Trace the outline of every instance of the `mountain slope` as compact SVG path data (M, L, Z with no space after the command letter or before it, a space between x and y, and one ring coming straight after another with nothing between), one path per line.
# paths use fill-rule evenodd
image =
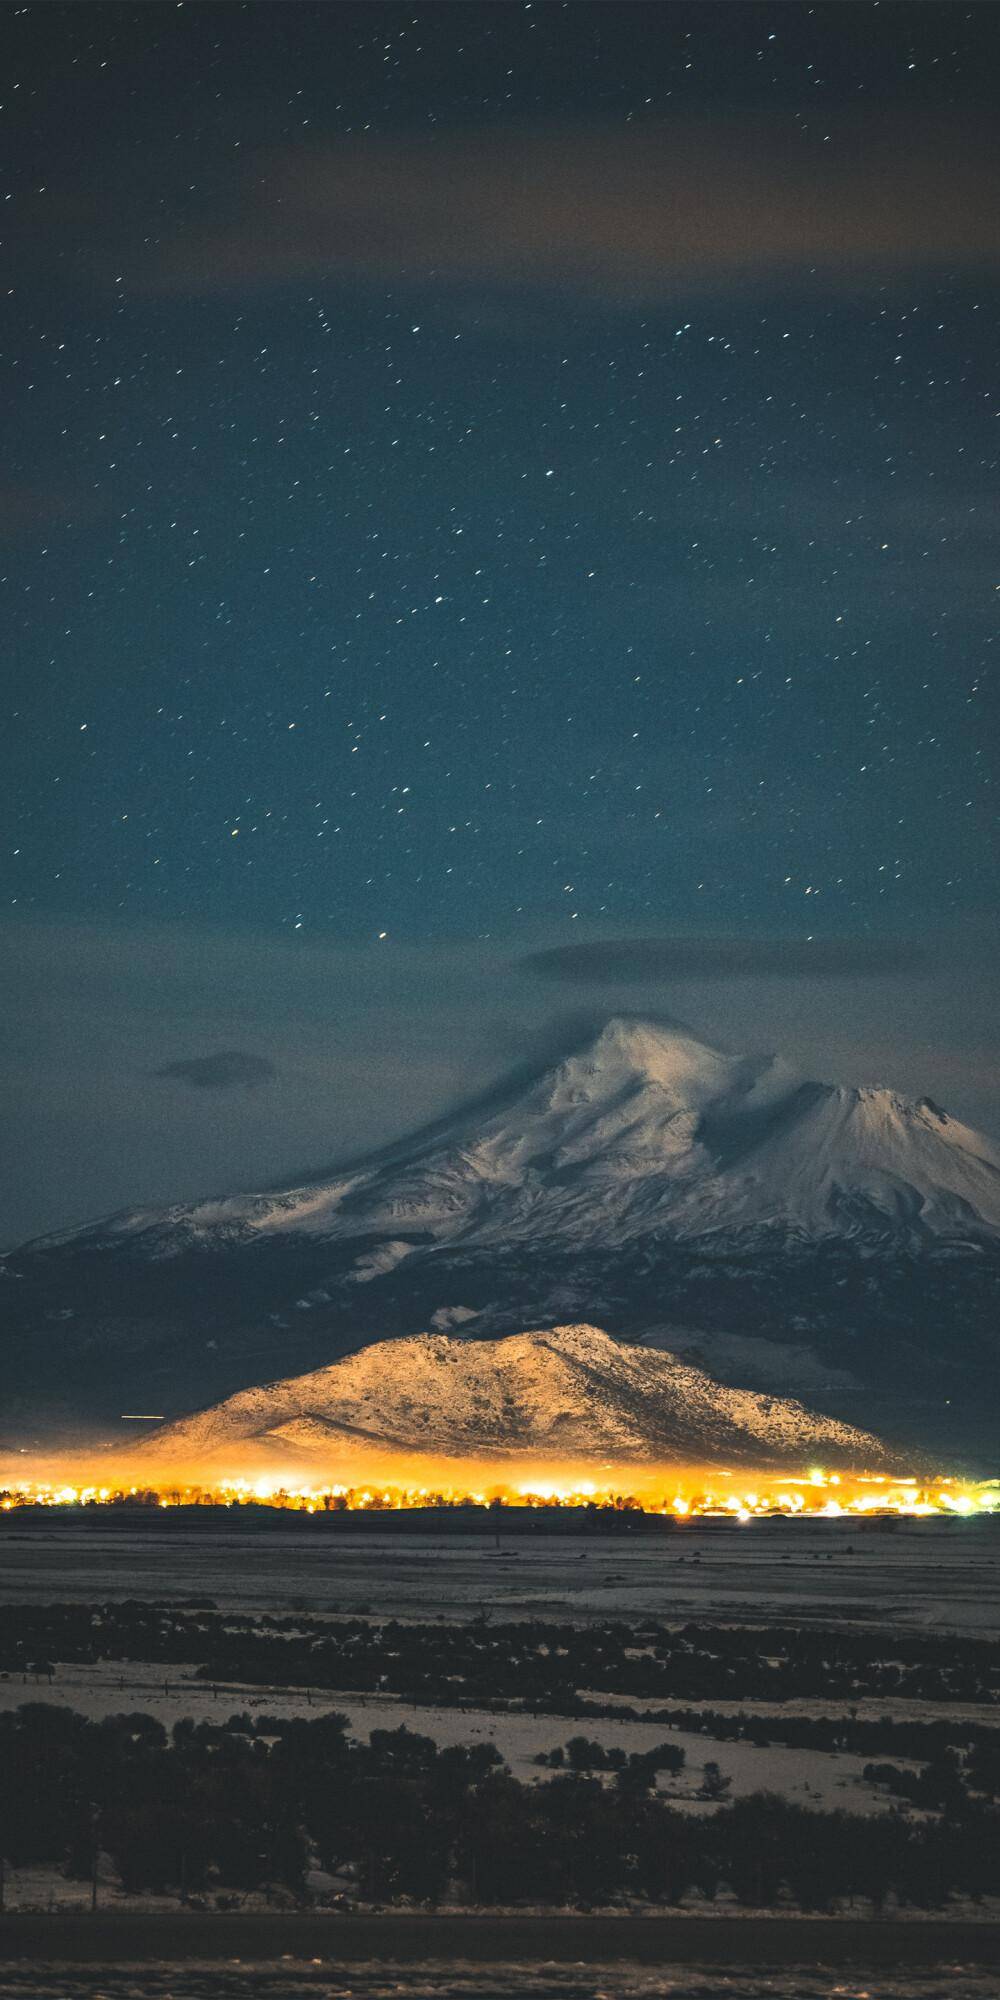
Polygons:
M142 1453L161 1465L169 1460L199 1469L244 1469L248 1457L286 1467L307 1463L335 1478L364 1465L371 1454L512 1464L621 1463L797 1469L817 1458L833 1468L881 1467L889 1463L885 1446L872 1435L808 1411L800 1403L725 1388L672 1354L623 1345L592 1326L570 1326L487 1341L461 1342L442 1335L378 1343L325 1368L248 1390L150 1436Z

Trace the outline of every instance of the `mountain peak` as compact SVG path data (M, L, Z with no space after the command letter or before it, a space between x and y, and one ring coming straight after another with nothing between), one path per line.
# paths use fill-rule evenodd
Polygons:
M613 1077L625 1071L646 1082L670 1088L691 1080L712 1087L724 1082L727 1074L739 1066L739 1060L728 1056L698 1038L681 1023L665 1019L649 1019L625 1014L610 1017L594 1038L566 1062L564 1067L591 1070L595 1075Z
M594 1053L618 1054L641 1063L656 1061L677 1051L694 1052L709 1056L717 1056L719 1052L696 1035L683 1023L668 1017L649 1017L626 1014L618 1014L609 1017L589 1045Z

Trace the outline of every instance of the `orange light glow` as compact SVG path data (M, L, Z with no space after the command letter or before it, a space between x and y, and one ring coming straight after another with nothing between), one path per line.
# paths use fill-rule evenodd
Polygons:
M259 1505L302 1512L395 1511L434 1507L598 1508L688 1519L715 1515L741 1524L774 1514L830 1520L889 1514L916 1519L933 1515L963 1518L1000 1512L1000 1481L971 1482L944 1475L826 1474L812 1466L796 1476L734 1469L602 1465L595 1476L581 1476L581 1467L528 1466L495 1468L458 1461L401 1461L394 1477L383 1467L378 1478L331 1480L276 1467L269 1473L181 1475L174 1469L131 1466L111 1477L105 1463L97 1473L79 1458L37 1468L26 1478L22 1463L13 1477L0 1470L0 1510L8 1512L28 1506L64 1507L145 1504L158 1507Z

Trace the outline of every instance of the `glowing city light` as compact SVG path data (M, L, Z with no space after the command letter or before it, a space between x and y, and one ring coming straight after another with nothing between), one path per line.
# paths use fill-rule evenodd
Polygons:
M683 1483L658 1495L653 1474L645 1479L639 1491L630 1485L629 1468L622 1468L620 1480L560 1479L547 1472L517 1484L449 1483L418 1485L407 1482L354 1486L336 1482L314 1485L275 1474L252 1479L236 1476L208 1484L169 1481L116 1486L108 1482L12 1478L0 1483L0 1511L7 1513L27 1507L76 1508L147 1506L153 1508L261 1506L310 1514L337 1512L391 1512L425 1508L613 1509L684 1520L716 1516L745 1524L754 1519L778 1515L833 1520L872 1516L967 1518L1000 1513L1000 1481L960 1482L950 1475L922 1481L915 1476L835 1475L818 1481L814 1471L769 1480L759 1475L741 1491L733 1472L694 1476L688 1491ZM836 1478L837 1498L828 1490Z

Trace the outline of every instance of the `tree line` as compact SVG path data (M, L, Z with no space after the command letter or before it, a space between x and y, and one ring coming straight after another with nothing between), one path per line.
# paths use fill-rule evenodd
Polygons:
M357 1692L379 1689L415 1700L512 1700L567 1713L580 1691L704 1704L719 1700L892 1699L1000 1703L1000 1644L990 1639L764 1625L755 1628L647 1622L637 1629L620 1620L577 1626L540 1621L494 1622L486 1615L465 1622L373 1620L363 1616L318 1618L306 1612L256 1618L217 1610L213 1603L156 1604L126 1599L118 1603L13 1607L6 1611L0 1643L0 1671L25 1671L38 1662L85 1663L105 1660L197 1664L203 1679Z
M786 1896L806 1910L826 1910L857 1896L881 1906L890 1894L921 1909L941 1907L954 1892L977 1898L1000 1892L1000 1810L962 1785L940 1818L911 1819L893 1811L865 1816L810 1810L765 1793L695 1812L680 1812L655 1791L658 1756L633 1759L611 1776L586 1768L589 1745L543 1783L523 1784L510 1773L493 1745L438 1747L431 1739L405 1729L374 1730L367 1744L350 1740L344 1716L331 1712L309 1720L236 1714L223 1724L183 1720L168 1735L160 1721L140 1713L94 1721L47 1703L30 1703L0 1717L0 1851L8 1864L53 1863L75 1878L96 1880L98 1853L108 1853L127 1893L155 1890L224 1902L258 1889L304 1901L310 1871L320 1867L363 1902L464 1900L477 1905L541 1904L584 1908L635 1899L671 1905L695 1890L710 1900L726 1889L746 1906L765 1907Z

